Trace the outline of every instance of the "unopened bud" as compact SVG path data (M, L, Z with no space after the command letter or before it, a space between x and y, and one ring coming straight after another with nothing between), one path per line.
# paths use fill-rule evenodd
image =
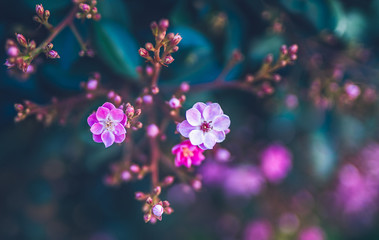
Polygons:
M278 74L274 74L273 77L274 81L277 82L281 81L281 76Z
M155 21L151 23L150 26L151 29L154 36L156 37L158 34L158 26L156 22Z
M136 200L144 200L146 197L146 195L142 192L136 192L135 195Z
M130 166L130 171L134 173L138 173L140 171L140 167L138 165L134 164Z
M163 184L167 186L172 184L174 181L174 177L172 176L168 176L164 178L163 183Z
M170 55L169 55L165 57L164 60L164 64L171 64L174 60L174 58Z
M28 46L26 38L21 34L16 34L17 40L20 45L24 47L27 47Z
M8 48L7 53L10 57L14 57L18 56L19 52L19 50L16 46L12 46Z
M42 5L43 4L38 4L40 5L36 5L36 11L37 15L41 18L43 18L44 13L44 9Z
M201 190L202 186L202 182L199 180L198 179L194 179L191 183L192 188L197 191Z
M82 11L89 13L87 12L90 12L91 8L88 4L81 3L80 2L79 7Z
M48 51L52 49L53 48L53 44L52 43L48 43L46 46L46 50Z
M92 18L93 20L98 21L101 19L101 15L98 13L94 14L94 16Z
M154 49L153 44L149 42L145 44L145 46L146 50L151 51Z
M150 213L148 213L144 215L144 219L145 223L146 223L150 221L152 216Z
M173 45L178 45L182 39L182 37L178 34L176 34L172 40L171 43Z
M141 109L136 109L135 114L136 117L140 116L142 111Z
M254 81L254 76L250 74L249 73L246 77L246 81L250 83Z
M171 51L173 52L177 52L179 49L179 47L178 46L174 46Z
M121 176L122 180L127 181L129 181L132 177L129 171L123 171L121 174Z
M165 208L170 206L170 204L166 199L164 202L163 200L162 206Z
M122 100L121 96L120 95L116 95L113 100L113 102L117 105L121 104Z
M136 122L138 123L135 123L135 127L138 129L142 128L143 126L144 125L140 122Z
M172 214L174 211L171 207L166 207L164 210L164 212L168 215Z
M98 83L99 82L95 79L90 79L87 83L87 89L92 91L97 89Z
M159 129L155 124L151 124L148 126L147 127L146 132L147 130L147 135L152 138L155 138L159 133Z
M265 57L264 61L265 63L270 64L273 62L273 55L271 54L269 54Z
M108 99L113 99L115 96L116 95L114 91L109 91L107 95Z
M48 57L53 59L58 58L60 58L59 54L54 50L50 50L47 54Z
M164 210L162 206L163 205L157 204L153 207L152 211L155 216L160 217L162 216Z
M156 195L160 195L161 191L161 188L162 187L158 186L153 189L153 193Z
M153 86L151 89L152 94L156 95L157 94L159 93L159 89L158 86Z
M169 26L169 20L165 19L161 19L163 20L160 20L159 24L159 28L162 30L167 30L167 29Z
M145 70L147 75L149 76L153 76L152 75L154 71L154 70L151 66L147 66Z
M149 56L149 54L147 50L143 48L140 48L138 51L139 55L144 58L150 57Z
M298 45L296 44L292 45L291 45L289 49L289 52L292 54L296 54L298 50Z
M44 13L44 17L43 17L46 22L49 18L50 16L50 11L48 10L47 9Z
M150 205L153 203L153 199L150 197L149 196L146 200L146 203Z
M144 95L146 96L142 96L144 97L142 98L144 103L148 105L152 104L153 100L153 97L150 95Z
M173 39L174 39L175 35L174 33L170 33L166 35L166 39L170 41Z
M169 102L169 106L174 109L180 108L181 106L181 102L176 97L172 97L174 98L171 98Z
M126 114L128 118L131 118L134 114L134 107L130 105L128 106L127 106L126 110Z
M282 45L280 49L280 52L284 55L288 54L288 50L286 45Z
M36 43L33 39L32 41L30 41L29 45L29 49L32 50L34 50L36 47Z
M190 85L186 82L182 82L180 86L180 90L183 92L188 92L190 89Z
M291 54L290 57L291 60L293 61L297 60L297 55L295 54Z

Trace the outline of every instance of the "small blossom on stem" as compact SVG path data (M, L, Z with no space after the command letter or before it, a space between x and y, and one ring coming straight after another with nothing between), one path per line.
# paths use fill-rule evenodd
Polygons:
M169 106L174 109L180 108L181 107L181 103L180 100L175 97L172 97L169 102Z
M172 148L172 152L175 156L175 166L178 167L182 166L182 165L188 168L189 168L193 165L197 165L196 166L200 165L205 158L203 154L204 150L203 150L197 146L192 145L190 141L186 140L175 146Z
M216 143L224 142L226 133L230 125L230 120L228 116L224 114L219 104L214 103L207 105L201 102L198 102L190 109L186 111L186 120L185 120L177 125L177 129L180 134L185 137L188 137L192 145L198 146L204 150L208 149L212 149Z
M90 129L93 135L93 140L98 143L103 142L106 148L110 146L115 142L120 143L124 141L126 132L125 127L126 122L127 118L122 109L116 108L111 102L107 102L98 108L96 112L92 114L88 117L87 121L91 129Z
M47 53L47 57L54 59L56 58L60 58L59 54L54 50L51 50Z

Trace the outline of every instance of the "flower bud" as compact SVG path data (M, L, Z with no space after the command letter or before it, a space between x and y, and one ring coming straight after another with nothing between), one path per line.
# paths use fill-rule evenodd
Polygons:
M121 176L122 180L127 181L131 180L132 177L129 171L123 171L121 174Z
M186 82L182 82L180 86L180 90L185 93L186 91L187 93L190 89L190 85Z
M174 46L171 51L172 52L176 52L180 49L179 48L178 46Z
M164 178L163 183L165 186L171 185L174 181L174 177L172 176L168 176Z
M24 47L27 47L28 46L26 38L21 34L16 34L17 40L20 45Z
M101 19L101 15L98 13L94 14L94 16L92 18L93 20L98 21Z
M52 43L48 43L46 46L46 51L50 51L53 47L53 44Z
M161 217L163 213L164 209L163 209L162 205L156 204L152 209L153 214L158 217Z
M290 57L291 60L293 61L297 60L297 55L295 54L291 54Z
M152 94L156 95L157 94L159 93L159 89L158 86L153 86L151 89Z
M138 201L143 200L147 197L146 196L143 192L136 192L135 195L136 200L140 200Z
M44 20L47 21L49 19L50 15L50 11L49 10L45 10L44 15Z
M17 57L19 53L19 49L15 46L12 46L8 48L7 53L10 57Z
M174 39L175 36L174 33L170 33L166 35L166 39L170 41Z
M83 12L88 12L86 13L90 12L91 8L88 4L81 3L80 2L79 7Z
M58 58L60 58L59 54L54 50L50 50L47 54L48 57L53 59Z
M151 29L154 36L156 37L158 34L158 26L156 22L155 21L151 23L150 26Z
M138 173L140 171L140 167L138 165L134 164L130 166L130 171L134 173Z
M164 64L171 64L174 60L174 58L170 55L169 55L165 57L164 60Z
M153 203L153 199L150 197L149 196L146 200L146 202L149 206L150 205Z
M150 221L152 216L150 213L148 213L144 215L144 219L145 223L146 223Z
M164 202L163 200L162 206L165 208L170 206L170 204L166 199Z
M160 195L161 191L161 188L162 187L158 186L153 189L153 193L156 195Z
M273 62L273 55L271 54L269 54L265 57L264 61L265 63L270 64Z
M249 74L247 75L246 76L246 81L250 83L254 81L254 76L250 74Z
M178 34L177 33L173 39L172 38L171 44L174 45L178 45L182 39L182 37Z
M115 96L116 95L114 91L109 91L107 95L108 99L113 99Z
M296 54L298 50L298 46L299 45L295 44L291 46L290 45L289 52L292 54Z
M274 81L277 82L281 81L281 76L278 74L274 74L273 77Z
M282 45L280 49L280 52L284 55L288 54L288 50L286 45Z
M91 79L87 82L87 86L86 86L88 90L92 91L96 90L98 85L98 81L95 79Z
M151 66L147 66L145 70L147 75L149 76L153 76L152 75L154 71L154 70Z
M166 207L164 210L164 212L168 215L172 214L174 210L170 207Z
M169 106L174 109L180 108L181 106L181 104L179 100L175 97L171 98L169 102Z
M145 48L149 51L153 51L154 48L152 43L149 42L145 44Z
M144 95L146 96L142 96L144 97L142 98L144 103L148 105L152 104L153 100L153 97L150 95Z
M139 55L144 58L150 57L149 56L149 54L147 50L143 48L140 48L138 51Z
M138 129L142 128L143 126L144 125L140 122L136 122L138 123L135 123L135 127Z
M32 41L30 41L29 45L29 49L32 50L34 50L36 47L36 43L33 39Z
M121 104L122 100L121 96L120 95L116 95L113 100L113 102L117 105Z
M192 188L197 191L201 190L202 186L202 182L199 180L198 179L194 179L191 183Z
M151 125L147 126L147 135L152 138L155 138L159 133L159 128L154 124L149 124Z
M159 23L159 28L164 31L168 29L167 28L169 27L169 20L165 19L161 19Z
M129 104L126 108L126 112L125 112L128 118L130 118L134 116L134 107Z
M135 114L136 117L140 116L142 111L140 110L142 109L136 109Z
M44 9L42 5L43 4L38 4L40 5L36 5L36 11L37 15L41 18L43 18L44 13Z

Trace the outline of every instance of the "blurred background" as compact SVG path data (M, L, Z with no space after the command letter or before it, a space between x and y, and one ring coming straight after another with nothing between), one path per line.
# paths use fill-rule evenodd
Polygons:
M76 24L84 39L88 40L97 54L92 58L78 56L80 48L69 28L62 31L53 43L61 58L57 60L42 56L35 61L35 72L29 76L9 71L3 65L0 74L0 239L79 239L102 240L127 239L247 239L262 240L277 239L324 240L379 240L379 153L378 110L375 87L378 83L379 1L375 0L178 0L149 1L145 0L98 0L98 8L102 18L100 22L75 20ZM299 44L298 60L295 64L279 71L282 81L274 85L274 94L262 98L249 93L229 89L188 93L185 110L198 101L214 101L219 103L232 120L231 131L221 148L210 154L199 170L204 176L204 188L196 194L188 185L177 182L162 194L171 202L175 212L155 225L143 223L141 203L134 200L134 192L149 189L150 180L123 184L115 188L104 185L104 176L109 173L109 165L120 160L124 151L117 145L105 150L102 144L93 143L86 120L88 115L107 99L103 98L82 105L81 110L71 113L66 124L53 123L47 127L32 117L18 123L13 122L15 115L14 104L27 99L40 104L49 104L52 98L64 99L83 92L80 86L95 71L101 73L103 86L115 89L128 86L129 101L138 95L136 67L144 64L137 49L153 39L149 27L151 22L163 18L170 19L169 32L179 33L183 38L173 63L162 71L160 81L162 88L179 85L183 80L195 85L213 81L227 64L234 50L239 49L245 59L226 75L226 80L244 79L246 75L258 70L267 54L272 53L277 59L281 45ZM50 21L55 26L68 13L72 5L71 0L14 0L3 2L0 16L0 36L2 45L17 32L40 43L48 36L48 32L32 20L36 3L51 11ZM259 168L268 151L285 155L292 163L277 182L265 179ZM355 99L341 99L349 81L360 87L360 96ZM167 153L179 141L172 124L165 149ZM7 52L2 48L0 59L5 62ZM172 93L163 91L163 96L168 100Z

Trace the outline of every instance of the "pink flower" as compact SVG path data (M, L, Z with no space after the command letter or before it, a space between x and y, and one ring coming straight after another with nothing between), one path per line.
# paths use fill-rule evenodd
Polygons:
M197 102L191 109L187 110L186 115L186 119L187 119L177 125L177 129L179 133L185 137L188 137L192 144L198 146L204 150L209 149L213 149L214 145L221 142L225 140L225 131L229 131L230 121L228 116L224 114L219 104L214 103L207 105L201 102Z
M93 136L93 140L98 143L103 142L106 148L110 146L115 142L120 143L124 141L126 132L125 127L126 122L127 118L122 109L116 108L111 102L107 102L98 108L96 112L91 114L88 118L87 121L90 127L91 127L90 131L92 132Z
M267 180L273 183L278 183L284 179L292 167L292 157L290 152L283 146L278 144L274 144L266 148L263 152L261 156L261 169L263 173Z
M190 141L186 140L177 145L172 148L172 152L175 156L176 154L175 161L175 165L178 167L183 165L190 169L191 165L195 165L197 166L201 164L201 163L205 158L203 154L203 150L201 149L197 146L192 145Z

